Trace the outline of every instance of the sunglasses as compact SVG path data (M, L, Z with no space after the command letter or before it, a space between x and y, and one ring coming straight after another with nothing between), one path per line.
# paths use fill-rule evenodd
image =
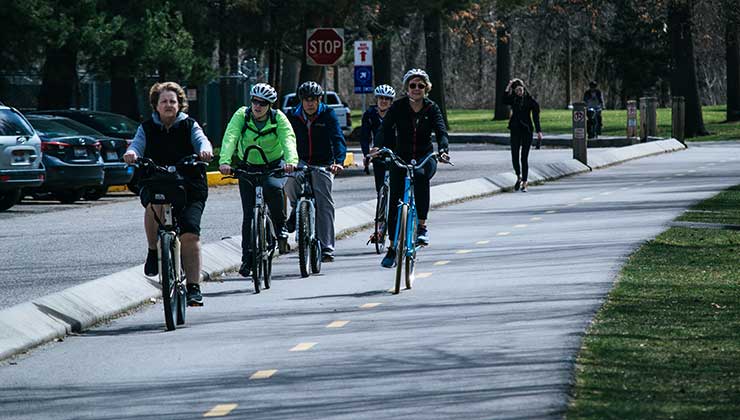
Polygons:
M410 89L425 89L427 85L423 83L409 83L409 85L408 85Z
M258 105L262 107L265 107L271 104L268 101L262 100L256 98L252 98L250 102L254 105Z

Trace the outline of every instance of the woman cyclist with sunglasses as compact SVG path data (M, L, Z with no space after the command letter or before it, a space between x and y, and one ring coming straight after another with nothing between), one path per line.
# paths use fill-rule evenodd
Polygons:
M394 151L400 158L409 163L413 160L420 162L427 156L434 152L431 136L435 134L438 147L439 159L445 161L449 160L448 135L442 112L436 103L427 98L432 86L428 74L422 69L411 69L403 76L403 85L406 96L394 102L383 120L381 129L375 142L375 149L386 147ZM426 164L414 173L414 192L418 215L417 244L429 245L429 238L426 222L430 204L430 181L436 172L437 160L429 159ZM405 172L392 164L390 178L390 203L397 203L403 196ZM388 235L391 242L395 240L396 211L389 211ZM391 268L395 262L395 248L390 247L381 263L382 267Z
M277 93L273 87L265 83L258 83L253 86L250 92L252 106L239 108L232 117L227 127L222 141L219 170L224 176L232 173L231 163L235 152L243 164L261 167L275 168L284 164L285 172L290 173L298 162L295 134L287 117L280 110L272 109L272 105L277 99ZM269 177L264 181L263 188L264 198L269 208L281 250L287 250L288 233L285 227L286 218L283 188L285 180L275 177ZM249 276L252 268L249 244L252 209L255 201L254 187L239 179L239 188L243 213L242 238L242 263L239 272L244 277ZM258 150L251 150L248 156L243 156L247 147L256 144L262 148L269 162L265 164Z

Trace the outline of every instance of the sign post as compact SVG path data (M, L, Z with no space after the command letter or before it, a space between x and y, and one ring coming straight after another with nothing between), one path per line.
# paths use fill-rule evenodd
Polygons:
M572 142L573 154L573 158L579 161L585 165L587 164L586 114L586 104L582 102L573 103L572 119L573 129L573 138Z
M366 93L373 93L373 64L372 41L366 40L359 40L354 42L354 93L362 95L362 109L364 114L366 108Z
M344 30L341 28L313 28L306 31L306 43L305 47L307 64L314 66L323 66L323 87L326 96L327 88L327 72L326 67L335 65L342 57L344 53Z

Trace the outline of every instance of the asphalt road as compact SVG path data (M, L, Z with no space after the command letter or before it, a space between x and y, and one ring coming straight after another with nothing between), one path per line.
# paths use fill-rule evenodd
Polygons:
M4 291L0 309L42 296L143 263L146 253L146 244L143 228L143 209L134 195L121 193L105 197L96 202L81 202L72 205L27 201L0 214L0 253L3 257L3 263L0 267L0 287ZM509 152L500 146L472 145L456 145L452 151L456 166L441 165L433 184L458 181L511 170ZM240 234L242 213L237 187L232 186L212 188L202 220L202 238L205 243ZM339 207L375 198L372 176L339 176L335 183L335 203ZM571 151L552 149L532 152L531 163L570 159Z
M1 365L0 419L192 419L221 414L230 419L407 419L560 418L566 407L574 360L585 328L608 292L622 263L640 244L658 234L688 206L740 181L740 144L707 145L675 153L647 158L537 186L526 193L507 193L431 211L430 220L431 246L421 251L414 288L397 295L388 294L393 272L379 267L379 257L363 244L368 231L339 242L336 263L326 264L320 276L299 279L295 256L281 257L276 264L273 288L256 296L249 282L235 275L205 286L205 307L189 310L186 328L164 333L161 303L59 343L48 345Z

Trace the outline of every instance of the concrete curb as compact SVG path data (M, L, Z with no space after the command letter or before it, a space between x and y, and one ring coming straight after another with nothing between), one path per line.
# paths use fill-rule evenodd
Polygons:
M0 311L0 360L23 352L31 348L64 336L72 332L78 332L160 297L160 291L158 282L143 275L143 265L134 267L39 298ZM684 145L673 139L630 146L600 154L594 157L590 167L573 160L530 166L531 182L542 182L580 173L637 158L685 149ZM516 178L513 173L508 172L464 181L434 186L432 190L432 206L436 207L464 200L496 193L513 188ZM237 269L241 260L241 237L237 236L204 245L202 249L203 270L213 276ZM339 208L336 212L335 230L337 238L368 226L374 218L375 200L369 200L356 205Z

